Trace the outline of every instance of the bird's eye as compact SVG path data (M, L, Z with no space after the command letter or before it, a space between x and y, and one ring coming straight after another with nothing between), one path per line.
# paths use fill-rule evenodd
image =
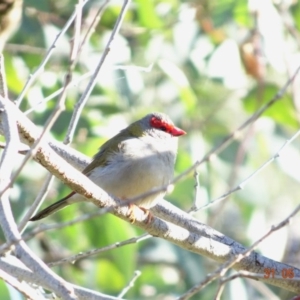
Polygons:
M167 128L165 126L161 126L160 129L165 132L167 131Z

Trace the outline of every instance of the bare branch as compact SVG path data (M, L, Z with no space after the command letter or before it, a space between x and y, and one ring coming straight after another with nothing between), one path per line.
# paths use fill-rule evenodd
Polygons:
M2 53L0 53L0 95L5 98L9 97L8 96L7 86L5 70L4 65L4 58Z
M199 191L200 187L199 174L197 170L195 170L194 173L193 178L194 176L194 199L193 204L190 210L190 211L194 211L198 210L200 199Z
M25 299L34 300L42 300L41 295L38 295L37 290L36 290L32 288L26 283L23 281L21 282L18 280L13 276L9 275L2 270L0 268L0 278L7 283L13 287L21 293L27 298Z
M71 256L54 262L48 263L48 266L52 267L66 263L74 263L80 259L81 259L93 256L103 252L107 251L127 245L141 242L151 237L149 234L143 234L143 235L125 240L126 241L119 242L97 249L90 250L85 252L82 252L76 255Z
M86 89L79 100L75 106L73 115L72 116L66 137L66 145L72 141L77 124L82 110L96 83L99 73L110 50L113 42L117 33L119 32L123 19L131 1L129 0L124 0L123 6L116 22L113 30L109 40L106 46L99 62L88 84Z
M107 6L110 0L104 0L102 4L98 9L87 31L86 32L82 41L79 48L78 53L76 60L76 64L77 63L80 57L80 55L84 47L84 46L94 32L96 27L98 24L104 11L104 10Z
M0 97L1 118L4 130L7 145L2 156L0 166L0 172L1 176L0 181L0 193L1 197L0 206L0 223L6 239L8 243L19 241L15 246L16 255L29 267L43 278L43 280L48 282L52 289L59 295L66 299L75 299L73 290L67 283L46 267L44 263L37 257L31 251L23 241L21 241L21 237L17 229L12 213L9 200L9 191L6 187L10 182L10 178L13 166L12 162L16 161L15 156L17 155L18 141L18 135L15 117L7 104L13 105L6 99Z
M31 206L22 219L18 226L18 229L22 235L23 231L24 232L28 224L29 219L34 215L39 208L42 203L47 196L49 191L49 189L54 179L54 176L50 173L49 173L39 193Z
M64 34L66 32L73 22L76 16L77 11L75 10L65 25L56 37L53 42L50 48L49 48L45 57L40 65L33 74L30 75L24 87L17 100L16 99L16 103L19 107L25 95L30 87L38 77L43 71L45 66L49 60L55 48L57 43L59 40ZM83 0L83 5L85 5L88 1L89 0Z
M263 170L278 158L279 158L284 149L298 137L300 133L299 129L290 139L286 141L274 155L251 174L241 182L235 187L216 199L211 201L203 206L196 209L195 211L206 209L222 201L228 197L230 195L235 192L244 188L249 182L252 179Z
M141 274L142 273L138 270L136 270L133 277L128 284L121 292L118 297L118 299L122 299L125 294L129 291L129 289L133 287L135 282Z
M51 285L49 285L47 281L45 283L40 276L36 276L36 274L28 269L22 264L14 257L10 255L4 256L0 256L0 269L4 271L12 276L19 278L27 282L35 284L39 286L43 286L51 291ZM87 300L85 299L94 300L115 300L119 298L110 296L91 290L87 289L71 284L69 284L74 290L76 296L76 300Z

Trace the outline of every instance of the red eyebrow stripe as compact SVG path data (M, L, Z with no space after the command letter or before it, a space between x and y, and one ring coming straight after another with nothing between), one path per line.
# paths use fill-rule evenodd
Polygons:
M186 132L179 128L174 126L175 125L166 122L162 120L155 117L152 117L150 120L150 124L153 128L162 129L164 126L166 130L165 131L174 136L180 136L186 134Z

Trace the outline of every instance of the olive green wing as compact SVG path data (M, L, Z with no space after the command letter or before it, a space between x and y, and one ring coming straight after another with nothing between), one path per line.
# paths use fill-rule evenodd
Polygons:
M109 162L108 157L109 159L110 155L114 153L119 151L122 147L123 142L134 137L127 129L124 129L111 139L106 142L99 148L99 152L94 156L92 161L82 172L83 174L88 175L91 171L97 167L104 166L106 166Z

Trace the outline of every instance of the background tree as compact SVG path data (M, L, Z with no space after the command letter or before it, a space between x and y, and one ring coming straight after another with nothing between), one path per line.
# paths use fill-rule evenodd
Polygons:
M2 99L1 128L4 142L9 143L7 129L17 122L20 139L39 151L28 152L28 148L18 144L20 155L8 157L3 150L1 179L2 203L0 208L2 253L12 244L11 253L0 259L0 299L21 299L25 296L32 299L43 299L49 291L72 300L74 284L77 298L100 299L115 299L123 291L125 299L218 299L290 299L295 292L299 294L299 258L299 217L287 218L297 208L300 163L298 134L299 120L299 79L296 72L300 65L299 52L299 19L300 7L298 2L272 1L148 1L37 1L25 0L21 27L3 50L8 96L17 106ZM176 170L177 175L183 174L165 198L183 211L191 211L194 218L216 230L204 227L186 214L163 202L153 213L161 219L148 226L142 219L132 225L87 203L73 205L39 223L28 223L29 215L41 205L39 198L46 198L46 206L67 194L70 188L50 176L46 168L76 190L83 179L72 171L57 171L54 162L58 159L45 144L51 141L51 147L79 169L89 160L78 154L70 156L71 150L54 141L61 141L88 156L94 155L101 144L122 128L150 111L161 111L169 114L176 124L189 133L180 142ZM265 257L252 255L233 266L238 270L245 270L227 282L218 280L237 273L231 267L227 273L213 273L236 253L243 252L240 244L248 248L273 226L287 220L271 233L255 249ZM25 241L17 244L18 232L11 238L6 234L10 229L14 232L12 218L8 219L11 229L4 226L9 208L6 171L13 166L14 183L9 196L14 218ZM93 200L96 205L104 194L94 192ZM43 128L45 133L40 144L35 145ZM25 155L38 161L28 160L20 170ZM121 218L126 219L123 211L112 210ZM246 276L268 281L270 285L250 279ZM34 272L24 270L17 258ZM195 295L185 293L195 286ZM100 75L92 75L97 65ZM146 237L145 232L162 238ZM86 296L80 287L89 289ZM46 268L38 258L51 266ZM212 279L208 274L217 274ZM230 238L223 237L218 231ZM28 117L32 123L26 123Z

